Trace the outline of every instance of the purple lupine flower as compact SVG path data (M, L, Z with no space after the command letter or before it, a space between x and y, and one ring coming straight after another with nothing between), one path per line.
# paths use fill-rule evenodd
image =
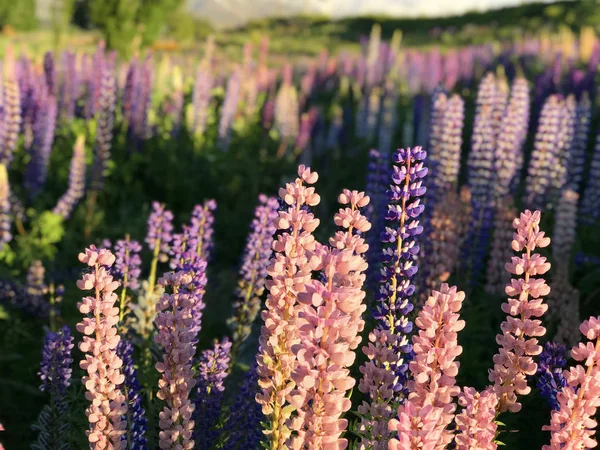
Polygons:
M435 185L444 190L457 185L460 168L460 163L462 144L462 135L464 123L464 101L458 94L454 94L449 99L442 118L442 141L440 147L437 170L435 174L436 181Z
M550 168L549 176L551 180L552 189L550 193L550 198L553 202L560 196L560 192L567 183L568 170L570 163L570 152L575 130L576 114L576 103L574 95L570 94L565 100L561 109L561 116L556 144L554 150L555 158L558 164L553 164Z
M21 101L19 86L10 75L4 79L1 91L2 95L2 102L1 104L4 109L0 123L0 163L8 167L13 158L13 154L16 147L17 141L22 119Z
M205 61L197 69L192 98L193 112L193 130L195 134L202 135L205 129L207 121L210 101L211 101L211 95L214 79L209 62Z
M259 448L264 436L262 430L261 422L263 422L265 418L260 405L254 400L258 391L258 378L256 362L247 373L242 384L239 392L233 404L230 408L230 415L224 427L229 436L226 442L223 446L223 450L238 450L255 449Z
M527 134L529 115L529 89L525 78L520 77L515 79L512 85L510 100L500 126L500 132L497 136L495 154L495 168L497 181L495 185L496 199L502 198L510 192L514 193L519 177L523 162L523 147Z
M55 63L54 59L54 55L50 52L46 52L44 56L43 62L44 76L46 86L48 91L51 96L56 96L57 92L57 80Z
M231 138L232 128L239 104L239 100L241 89L241 77L239 69L235 69L229 78L221 111L218 130L219 144L222 151L228 151Z
M29 151L30 155L30 160L27 166L25 174L25 185L29 192L31 198L35 198L39 193L46 181L47 177L50 158L55 133L57 114L57 102L56 97L49 92L47 87L43 85L37 91L39 95L38 102L39 107L36 114L33 130L33 144Z
M587 146L591 120L592 111L590 98L588 92L583 92L580 99L577 104L576 111L576 119L574 134L570 149L570 155L567 176L567 186L577 192L581 189L585 164Z
M435 193L439 191L441 186L437 186L441 183L439 167L442 163L441 148L443 144L445 136L443 135L444 127L444 121L445 111L447 107L448 97L442 88L435 88L431 98L429 127L428 134L428 160L433 178L430 184L431 188L428 191L428 202L434 202Z
M39 375L42 381L41 390L50 394L50 402L44 406L33 429L40 432L37 442L31 448L65 450L69 448L68 438L69 430L69 423L65 418L68 413L68 406L66 398L66 390L70 384L72 370L71 367L73 360L71 356L71 352L74 345L69 327L65 325L57 332L47 331L43 349Z
M136 103L138 100L137 92L139 88L139 84L140 69L137 57L135 57L130 61L125 78L125 83L122 94L122 114L124 118L128 123L128 131L130 132L132 126L134 110L137 106Z
M275 118L275 99L269 96L263 105L261 117L261 121L262 125L265 130L269 130L272 126L274 122Z
M62 57L63 73L62 82L60 86L60 108L59 106L61 120L70 121L74 118L75 112L75 108L79 93L79 76L76 65L76 53L65 51Z
M151 129L148 123L148 114L151 107L152 99L152 87L154 75L154 71L152 55L148 53L141 67L139 88L134 109L133 126L134 139L139 143L140 140L151 138Z
M195 410L193 415L195 424L194 433L195 448L202 450L210 450L219 435L219 430L215 429L219 419L224 389L224 381L228 374L230 360L231 342L225 337L221 342L215 341L212 349L206 350L201 353L196 384Z
M557 399L557 395L567 383L563 374L563 370L567 363L567 351L565 345L550 341L545 344L542 352L540 355L536 375L536 385L539 390L541 395L546 398L553 410L558 410L560 406Z
M143 398L140 385L135 367L133 355L133 344L128 339L121 339L116 348L117 355L122 361L121 373L124 375L124 382L119 387L125 396L127 405L127 413L125 417L127 424L126 432L121 438L127 442L126 448L133 450L143 450L147 449L147 441L145 435L147 428L147 420L145 416L145 411L143 407Z
M492 124L494 135L494 139L496 140L502 130L502 120L506 113L506 109L508 101L509 90L509 86L503 74L496 77L496 83L494 91L492 118Z
M165 209L165 206L157 202L152 202L152 208L153 210L148 219L148 232L145 241L148 245L149 249L162 260L165 261L169 252L169 244L172 239L173 223L172 225L173 215L171 211Z
M85 191L85 176L86 172L85 153L85 136L79 135L73 149L73 156L70 163L69 182L67 190L60 198L52 211L55 214L59 215L65 219L69 218L74 208L84 195Z
M0 250L2 250L5 244L6 244L12 240L11 227L11 205L10 198L11 196L7 170L5 165L0 164Z
M595 148L590 163L590 169L587 182L583 194L580 210L580 218L581 222L587 225L592 225L600 220L600 134L598 134L596 138Z
M478 204L484 204L490 202L494 181L494 151L495 147L494 114L496 95L496 81L493 73L488 73L482 80L479 87L476 104L476 113L473 128L471 148L468 158L468 184L470 188L473 201Z
M71 352L74 346L70 328L65 324L59 332L47 331L42 352L42 360L38 374L42 382L40 389L45 392L62 397L66 396L66 389L71 385L72 363Z
M96 121L97 125L95 149L94 150L94 160L92 168L91 186L93 190L98 191L103 190L106 173L107 165L110 158L110 152L112 144L114 122L115 118L116 98L116 80L114 72L114 61L109 59L103 66L102 81L100 91L99 103L96 109Z
M142 247L136 240L130 240L128 236L125 240L118 240L114 247L114 252L116 259L112 270L115 277L121 281L121 285L123 289L131 289L136 290L139 286L139 278L141 274L141 267L142 261L140 255Z
M443 79L443 75L442 58L439 48L435 47L427 53L427 61L428 69L426 73L425 82L425 88L427 92L433 92L436 87L440 84Z
M463 84L469 86L473 78L475 56L474 47L465 47L460 50L459 54L460 68L460 78Z
M528 208L541 210L544 209L548 200L551 180L549 175L552 171L552 166L560 164L555 152L557 144L561 121L562 99L556 95L551 95L545 102L541 113L535 139L534 146L529 164L525 187L525 194L524 203Z
M411 281L417 271L416 259L420 249L415 238L424 231L418 220L424 208L420 201L427 190L422 184L427 171L423 163L427 153L420 147L400 149L393 156L394 165L388 197L389 203L386 218L388 225L380 236L384 247L382 253L381 287L377 295L373 315L377 322L374 332L369 335L370 345L363 348L369 360L359 369L363 375L358 389L369 397L359 408L359 413L364 416L359 429L363 435L362 444L370 448L378 442L386 442L389 435L387 423L395 413L395 408L405 396L408 371L408 361L412 348L408 336L413 328L408 316L414 308L413 300L416 288Z
M105 43L101 41L98 45L96 51L92 57L91 61L88 60L87 68L89 72L86 78L88 97L85 107L85 117L89 119L97 115L97 111L100 107L101 102L102 92L105 88L105 74L107 70L107 60L105 52Z
M208 261L213 246L214 220L214 212L217 207L216 201L211 199L206 201L201 205L199 204L194 207L190 222L190 234L196 241L195 251L198 257L200 257Z
M381 234L385 228L385 212L387 209L387 204L386 185L389 181L389 156L383 154L376 150L372 149L369 153L369 162L367 168L367 177L366 181L365 194L369 196L370 200L369 204L365 207L364 212L365 216L370 223L372 227L367 234L366 241L369 246L367 254L367 261L369 265L367 272L367 284L370 288L369 290L375 292L380 277L381 257L382 244L381 243Z
M232 354L236 355L240 347L250 334L252 326L261 308L261 297L263 293L267 276L267 268L272 252L271 245L277 228L274 221L278 218L278 200L274 197L268 197L262 194L259 197L259 205L255 208L254 217L250 226L250 232L247 239L240 269L240 277L233 306L234 313L228 324L233 332L233 343Z

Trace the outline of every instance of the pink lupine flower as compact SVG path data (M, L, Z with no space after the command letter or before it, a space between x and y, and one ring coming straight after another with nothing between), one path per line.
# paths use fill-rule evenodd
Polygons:
M443 450L453 440L453 434L446 429L453 419L456 406L453 401L460 391L455 379L460 365L455 359L462 353L462 347L457 344L457 333L464 328L465 322L459 319L459 312L465 297L465 293L443 283L439 291L434 290L414 321L419 330L412 338L414 355L409 367L413 377L408 386L410 393L407 402L398 408L398 416L401 420L393 419L389 421L389 429L398 431L398 438L390 441L389 448L410 448L402 446L402 442L411 442L413 447L419 444L424 448ZM411 419L409 427L403 421L403 416ZM419 419L424 416L424 411L428 411L427 421Z
M257 402L262 405L263 413L270 418L270 428L265 431L273 449L283 449L287 440L291 433L286 423L294 408L284 408L287 402L287 397L294 387L294 381L290 378L296 359L291 347L298 342L295 309L299 293L306 291L306 287L310 282L313 268L311 258L317 244L311 233L317 228L319 221L313 214L305 210L303 206L316 206L320 199L314 188L304 184L315 184L319 175L301 164L298 169L298 178L293 182L287 184L285 189L280 189L279 195L289 207L280 212L276 223L277 229L284 230L273 243L274 256L267 270L271 278L265 283L269 293L266 302L266 308L262 313L264 324L261 331L260 346L257 358L260 390L256 397Z
M78 304L78 309L84 316L83 321L77 324L77 330L84 335L78 347L85 355L85 359L80 362L80 367L88 373L81 380L87 391L85 398L91 402L86 412L91 428L86 432L91 449L126 449L126 441L121 439L127 424L122 418L127 411L126 398L118 387L124 382L124 376L121 372L122 361L117 355L116 348L120 338L116 331L119 318L119 308L114 305L118 297L114 292L120 284L108 273L115 260L115 256L108 250L91 246L79 255L79 261L90 267L92 271L83 275L82 279L76 283L81 290L95 290L95 296L86 296Z
M195 347L193 343L195 335L191 327L193 321L192 312L195 295L186 289L192 282L192 273L181 271L174 273L168 273L159 280L159 284L166 288L171 286L172 294L164 293L156 307L157 313L155 324L158 330L155 336L155 342L164 348L164 355L162 361L156 363L156 369L161 375L157 397L167 403L159 414L159 448L173 450L188 450L194 447L192 436L194 425L192 414L194 410L194 404L189 400L190 393L195 383L192 368L192 359L195 353Z
M463 408L462 412L456 415L455 421L456 425L456 433L455 438L456 450L497 450L497 445L494 441L496 435L497 425L495 419L498 402L498 398L492 386L480 393L471 387L465 387L463 391L459 396L458 402Z
M539 319L547 310L547 305L543 303L543 296L549 295L550 289L543 278L535 278L536 275L543 275L551 268L546 258L532 252L538 247L543 248L548 246L551 240L539 229L540 213L527 210L514 220L512 225L516 230L513 236L512 247L515 252L526 251L517 257L513 257L510 263L506 264L506 270L515 275L523 275L523 278L513 278L504 290L510 298L502 306L502 311L509 315L501 325L502 334L497 334L496 341L501 347L498 354L493 357L494 367L490 372L489 379L493 384L499 399L498 412L510 411L517 412L521 409L521 405L517 400L517 394L526 395L532 390L527 385L527 376L535 374L537 366L532 357L540 354L542 349L536 338L545 334L546 330Z
M583 363L563 372L568 385L557 395L560 409L552 411L550 425L542 428L551 431L550 444L543 446L541 450L571 450L596 448L597 444L595 437L597 422L593 419L600 404L600 338L600 316L592 317L581 324L580 329L581 333L591 341L595 342L580 343L572 349L571 355L575 360Z
M345 395L356 383L350 375L349 368L355 360L355 350L360 342L360 333L364 328L363 314L367 306L363 302L365 295L362 287L366 277L363 272L368 268L363 255L369 249L361 235L372 227L358 209L368 204L369 198L361 192L344 190L338 199L342 205L348 205L335 215L334 221L341 229L330 240L331 248L318 247L315 255L320 261L315 269L324 271L325 281L312 280L304 292L298 294L297 317L296 321L299 342L291 348L297 358L297 364L291 375L297 386L290 393L290 403L297 409L297 416L291 420L290 427L298 433L289 440L289 447L293 449L312 449L335 450L347 448L348 440L340 437L347 427L348 421L339 417L351 408L351 402Z

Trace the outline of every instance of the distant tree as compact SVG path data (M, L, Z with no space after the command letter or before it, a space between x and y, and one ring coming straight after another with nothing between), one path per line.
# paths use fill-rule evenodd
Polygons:
M183 4L184 0L89 0L89 16L91 23L103 33L108 48L116 49L122 54L127 54L132 50L131 46L135 39L140 41L142 45L151 45L165 28L169 14Z

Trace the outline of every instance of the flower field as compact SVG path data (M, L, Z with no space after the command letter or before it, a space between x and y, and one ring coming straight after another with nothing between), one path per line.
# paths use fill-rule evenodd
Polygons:
M400 31L385 38L377 25L360 42L360 52L322 50L317 58L287 58L271 54L269 37L244 45L241 60L229 58L210 37L199 57L147 52L123 59L100 43L92 53L70 49L38 56L7 46L1 63L0 116L0 449L284 449L465 450L506 448L587 449L595 447L596 411L600 401L600 140L597 88L600 42L591 28L553 38L541 33L490 44L417 48L403 45Z

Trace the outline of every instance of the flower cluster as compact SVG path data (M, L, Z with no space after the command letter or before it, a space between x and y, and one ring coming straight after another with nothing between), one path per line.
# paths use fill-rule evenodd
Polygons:
M17 143L22 120L21 116L22 110L19 85L14 79L14 75L10 69L14 69L14 62L10 60L10 56L5 56L4 64L10 68L6 72L8 76L3 78L2 91L2 99L4 111L3 116L2 134L0 138L0 165L8 166L11 163Z
M275 221L278 216L278 200L274 197L268 197L261 194L259 198L259 204L255 209L254 217L250 226L251 231L248 236L240 270L240 278L236 292L236 299L233 305L234 313L228 323L233 330L233 347L232 352L235 356L240 346L249 336L253 324L261 308L261 297L264 291L265 282L267 277L267 268L272 252L271 246L276 229Z
M540 391L541 395L547 399L552 409L555 410L559 409L559 404L557 399L557 395L567 383L563 374L563 370L567 363L566 356L566 348L564 345L551 341L545 344L542 352L539 357L539 361L536 376L536 386Z
M581 222L588 225L596 224L600 219L600 136L597 136L594 151L590 163L590 170L587 183L583 192L580 211Z
M85 355L85 359L80 362L80 367L87 373L82 379L82 383L88 392L85 397L91 402L86 411L91 428L86 432L91 446L95 448L108 448L125 449L125 441L121 441L127 423L121 418L127 413L126 399L119 387L124 381L124 376L121 372L122 362L115 351L120 340L116 326L118 322L118 308L114 306L118 296L114 293L119 283L108 273L116 258L108 249L96 249L93 245L79 255L79 260L91 268L92 272L84 274L77 284L78 288L85 290L94 290L96 296L85 296L78 305L79 310L84 316L83 321L77 324L77 330L84 335L78 347Z
M161 375L157 397L167 403L159 415L159 448L164 449L175 449L190 450L195 446L192 437L194 426L192 418L194 405L189 398L191 391L195 384L192 368L192 359L195 353L195 346L193 342L196 334L190 329L193 322L192 313L194 302L194 296L186 291L183 287L192 284L192 275L186 272L166 273L158 282L165 288L171 288L172 293L165 292L156 306L157 314L154 322L157 329L154 339L164 350L163 360L156 363L156 369Z
M11 213L10 192L10 188L6 166L0 163L0 250L9 242L12 240L11 227Z
M42 360L38 374L42 382L40 389L45 392L49 392L53 395L57 395L64 397L65 393L71 382L72 364L71 352L74 345L70 329L66 324L57 332L47 331L42 352Z
M580 325L580 332L592 342L580 343L571 350L571 356L577 361L583 363L564 371L564 376L567 384L557 396L559 408L552 412L550 425L543 428L551 432L550 444L543 446L541 450L555 450L567 448L594 448L598 444L594 438L596 423L593 419L600 403L600 352L600 317L591 317Z
M227 85L219 122L218 136L220 148L226 152L229 148L229 144L231 139L232 127L238 107L241 87L241 74L239 69L235 69L230 76Z
M459 319L459 312L465 297L464 293L444 283L438 292L434 290L414 321L419 330L413 337L414 356L409 368L414 378L409 383L409 396L405 403L398 407L398 419L389 420L389 429L399 432L397 438L391 439L389 445L390 450L398 450L408 448L421 448L444 449L453 439L453 433L447 429L454 418L455 405L452 400L461 392L455 380L460 364L455 360L462 352L462 347L457 344L457 333L464 328L465 322Z
M504 270L505 261L510 260L512 253L512 249L505 244L511 240L513 230L512 223L517 214L517 210L513 205L512 197L508 196L498 201L496 214L494 222L492 242L487 267L485 290L489 293L503 295L505 286L510 279L510 275Z
M550 289L543 278L536 278L537 275L543 275L551 268L545 257L533 252L536 248L548 247L550 240L539 228L541 213L537 211L533 212L527 210L514 219L513 226L516 230L513 236L512 247L515 252L525 251L520 256L512 257L510 263L506 264L506 270L512 274L524 278L512 278L504 292L510 297L502 306L502 311L509 315L501 325L502 334L497 334L496 341L501 347L498 354L494 355L494 368L490 371L489 380L493 383L498 400L498 410L502 412L506 411L517 412L522 408L517 398L517 394L526 395L532 390L527 386L527 377L535 374L537 366L532 357L540 354L542 350L536 337L544 335L546 331L539 319L547 310L547 305L543 303L543 297L549 294Z
M393 414L393 409L405 393L408 365L406 357L411 351L411 345L407 336L413 329L408 317L414 306L412 299L416 289L411 280L417 272L416 258L419 251L416 238L423 230L418 219L424 208L420 201L426 190L421 181L428 174L423 162L427 154L419 147L405 149L399 149L393 159L395 164L392 176L392 183L388 192L389 203L386 218L389 224L381 236L384 247L382 254L383 264L380 289L376 296L376 306L372 314L377 321L376 329L369 335L370 344L362 348L368 360L360 369L362 376L358 389L369 397L358 409L364 417L358 429L362 435L361 448L383 449L389 433L387 423Z
M443 114L442 143L441 141L437 171L435 172L435 183L442 192L449 187L453 187L458 184L458 177L460 166L463 127L464 125L464 101L459 95L455 94L448 99L446 108Z
M262 405L262 410L270 422L266 431L273 448L282 449L290 433L286 423L292 412L289 408L285 408L287 396L295 386L290 377L295 364L295 358L291 347L298 342L295 309L299 293L305 290L311 279L311 253L316 249L316 242L312 234L320 222L312 213L306 210L305 206L316 206L321 199L314 188L305 186L316 183L319 175L301 164L298 169L298 178L293 182L288 183L284 189L280 189L280 196L289 208L280 211L275 225L281 231L272 247L275 252L267 271L271 278L266 285L269 292L266 302L266 309L262 311L263 325L259 342L260 346L257 358L260 390L256 397L257 402Z
M574 135L570 150L567 178L567 186L578 193L582 183L585 165L588 140L591 122L592 108L590 97L587 92L583 92L581 97L577 104L576 113Z
M344 190L338 198L343 208L334 216L334 222L341 228L330 241L331 247L318 247L313 258L316 270L322 270L323 281L314 280L306 285L306 290L298 294L297 317L296 321L299 342L292 347L297 363L291 376L296 385L290 394L290 403L297 411L297 415L293 417L290 426L296 433L290 440L290 448L338 449L347 447L348 441L340 436L346 430L348 421L340 416L351 408L351 403L345 393L355 385L355 380L351 377L349 368L355 360L355 351L361 339L360 334L365 325L361 317L367 306L362 303L365 294L361 289L365 279L364 271L367 265L363 256L368 247L361 235L370 229L370 225L359 209L369 204L369 198L361 192Z
M196 384L194 420L195 424L194 434L195 448L202 450L209 450L214 444L220 432L215 429L220 415L224 391L224 381L228 374L231 357L231 342L225 337L221 342L215 341L212 348L202 352L200 356Z
M498 446L495 441L497 431L496 414L498 403L498 398L493 388L488 388L480 393L471 387L465 387L459 395L458 402L463 408L461 412L455 417L456 429L455 438L456 450L496 450Z
M139 286L139 278L141 274L141 267L142 261L140 255L142 247L137 241L129 239L128 235L125 240L118 240L114 246L114 250L116 258L115 265L113 271L116 277L122 280L122 288L136 290Z
M74 208L84 195L85 191L85 173L86 169L85 158L85 135L78 136L73 149L73 156L70 163L69 182L66 192L61 196L52 212L66 219L70 216Z
M156 257L158 257L161 261L165 261L169 252L169 244L172 239L173 224L172 226L173 216L171 211L165 209L165 206L160 204L157 202L153 202L152 209L153 210L148 219L148 233L145 241Z

